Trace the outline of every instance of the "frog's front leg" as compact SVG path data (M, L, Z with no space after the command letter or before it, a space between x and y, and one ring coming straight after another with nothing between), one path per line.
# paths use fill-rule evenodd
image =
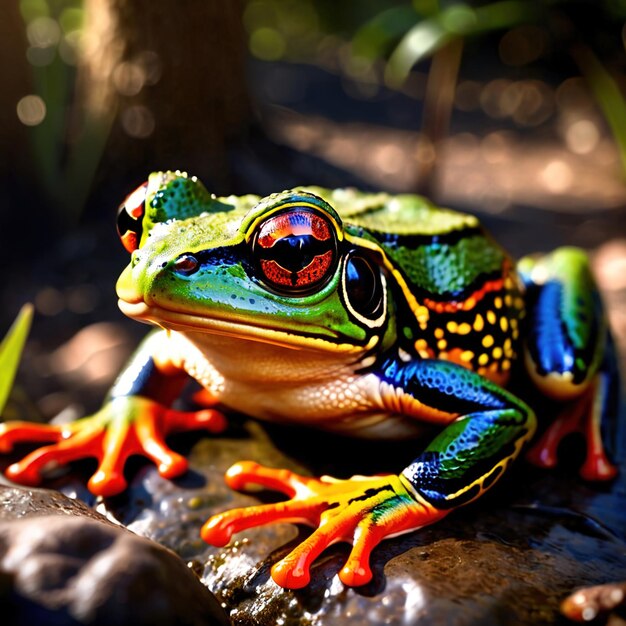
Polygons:
M542 467L554 467L557 462L557 450L563 438L573 432L581 432L587 441L587 455L579 473L587 480L608 480L615 477L617 470L609 460L603 446L602 429L606 429L617 416L618 376L616 360L601 300L591 272L586 254L581 250L573 248L561 248L546 256L523 258L519 264L520 273L526 284L529 316L525 359L527 368L534 383L546 396L565 403L563 411L550 425L530 451L528 457L531 462Z
M430 524L442 518L455 508L475 499L495 483L535 431L535 417L531 410L515 397L479 375L452 363L430 360L405 363L395 360L388 362L380 375L368 374L372 395L381 409L448 425L429 446L399 475L367 477L357 476L347 480L305 478L284 470L274 470L247 462L235 465L227 474L227 482L235 489L254 483L283 492L292 499L281 503L231 510L208 519L202 530L203 539L214 545L225 545L234 533L251 527L273 522L302 522L317 528L310 536L272 568L272 577L279 585L290 588L304 587L310 579L309 568L316 557L329 545L338 541L347 541L354 546L339 576L346 585L366 584L372 577L369 561L371 551L383 539Z
M172 478L186 472L187 460L169 448L164 440L170 433L195 429L204 429L217 433L226 426L223 414L211 409L189 412L175 410L168 406L178 394L186 376L178 364L166 331L158 331L150 334L137 350L109 393L107 400L101 409L93 415L65 424L38 424L27 422L9 422L0 424L0 452L8 452L18 443L46 444L7 468L6 475L17 482L28 485L40 484L43 470L51 463L64 464L87 457L95 457L100 464L87 485L94 495L110 496L125 490L124 465L129 456L137 454L145 456L155 462L162 477Z

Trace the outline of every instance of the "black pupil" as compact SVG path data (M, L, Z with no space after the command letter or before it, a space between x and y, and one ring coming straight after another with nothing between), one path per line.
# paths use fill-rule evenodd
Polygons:
M118 212L117 221L117 227L119 236L122 237L126 232L130 231L139 235L141 230L142 224L141 220L132 217L127 211L125 206L122 206Z
M346 290L352 306L360 313L366 316L373 316L377 311L382 301L382 286L379 274L370 264L367 260L358 256L351 256L346 263Z
M296 273L309 265L316 256L322 255L332 248L332 239L321 241L310 235L288 235L276 241L272 247L260 250L260 254L261 258L274 261L284 269L291 272Z
M193 255L187 254L182 255L175 261L174 266L175 271L183 275L189 275L195 272L199 266L199 262Z

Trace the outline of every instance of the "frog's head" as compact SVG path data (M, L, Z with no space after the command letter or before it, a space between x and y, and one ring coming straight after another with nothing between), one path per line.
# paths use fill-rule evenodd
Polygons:
M132 317L178 331L215 333L301 349L363 353L390 343L395 335L385 275L375 249L357 243L362 240L347 233L337 212L325 200L309 192L293 190L260 199L255 196L220 198L210 195L199 181L182 173L153 173L147 183L130 195L120 209L118 228L123 244L132 253L131 262L116 283L122 311Z

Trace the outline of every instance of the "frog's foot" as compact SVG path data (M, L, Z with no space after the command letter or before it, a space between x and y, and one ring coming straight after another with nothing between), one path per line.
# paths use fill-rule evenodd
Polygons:
M219 401L217 397L206 389L203 388L193 393L192 398L193 402L201 406L210 407L216 405Z
M545 468L554 468L557 464L557 451L562 440L567 436L573 433L580 433L584 436L587 448L586 453L586 458L580 469L580 474L585 480L594 481L612 480L617 475L618 471L608 458L603 445L600 426L603 389L605 383L603 377L599 376L593 382L583 396L561 413L528 452L527 459L535 465Z
M301 476L288 470L276 470L247 461L235 464L227 472L226 481L233 489L243 489L250 485L260 485L286 494L290 500L278 503L231 510L214 516L207 521L201 531L203 539L213 545L222 546L227 544L234 533L256 526L274 522L304 523L317 529L288 555L272 567L271 574L276 584L288 588L303 588L310 581L310 566L326 547L338 541L347 541L353 546L347 561L338 575L345 585L358 586L371 581L370 555L374 547L386 537L397 535L432 523L445 516L446 512L438 510L412 493L399 476L393 475L369 477L355 476L344 481L325 476L319 479Z
M564 600L561 605L561 612L569 619L580 622L589 622L601 616L606 616L616 610L626 606L626 582L611 583L580 589Z
M151 459L157 466L160 474L167 478L178 476L187 470L187 460L169 448L165 443L165 439L170 433L196 429L203 429L213 432L220 432L226 425L224 416L216 410L185 412L167 408L149 399L131 396L115 397L94 415L63 425L11 422L0 424L0 452L9 452L16 443L50 444L39 448L6 469L7 477L19 483L34 486L40 484L44 469L51 464L63 465L79 459L94 457L99 461L99 467L88 483L89 490L95 495L110 496L118 494L126 488L126 481L123 474L124 465L129 456L139 454Z

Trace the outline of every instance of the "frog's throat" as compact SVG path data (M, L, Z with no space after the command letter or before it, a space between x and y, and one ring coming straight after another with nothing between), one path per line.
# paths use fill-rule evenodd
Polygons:
M212 318L167 309L157 306L150 306L142 302L132 303L119 298L118 305L122 312L128 317L176 331L186 332L203 332L241 339L242 338L291 349L320 351L335 353L361 355L372 350L379 341L379 337L375 335L371 337L365 345L352 344L314 336L307 334L300 335L261 326L255 326L231 320Z

